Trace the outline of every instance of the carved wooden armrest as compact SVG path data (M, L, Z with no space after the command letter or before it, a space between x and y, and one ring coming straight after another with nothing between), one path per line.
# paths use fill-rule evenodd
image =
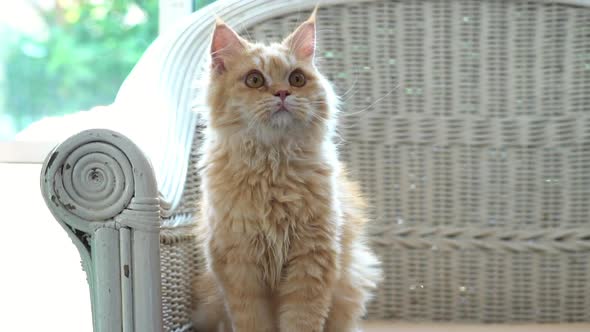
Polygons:
M71 137L56 147L45 160L41 175L41 190L47 205L57 220L67 232L80 252L83 267L87 274L91 295L94 331L162 331L159 231L160 225L160 203L154 172L148 160L135 144L122 135L112 131L96 129L84 131Z

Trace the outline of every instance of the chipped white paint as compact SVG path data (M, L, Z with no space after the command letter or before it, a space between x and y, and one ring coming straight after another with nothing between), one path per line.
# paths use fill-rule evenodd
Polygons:
M139 149L128 139L120 134L107 130L90 130L79 133L68 139L54 149L47 158L41 171L41 188L45 201L52 213L67 232L79 250L90 287L94 330L99 332L124 331L158 332L162 330L161 289L159 246L160 209L155 176L150 164Z

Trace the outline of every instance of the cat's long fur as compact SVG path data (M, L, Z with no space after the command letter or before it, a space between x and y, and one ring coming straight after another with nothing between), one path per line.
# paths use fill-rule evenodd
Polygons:
M281 44L263 45L250 43L240 38L223 22L217 21L212 44L212 67L208 94L209 112L202 168L203 214L199 236L207 264L204 273L196 277L194 285L195 303L194 322L198 331L217 331L254 332L276 331L287 332L341 332L356 331L366 303L379 277L377 260L364 243L365 206L357 186L349 180L337 158L337 150L332 138L337 108L337 98L328 81L318 72L313 63L313 53L315 49L315 14ZM253 89L244 84L245 74L256 68L264 75L266 85ZM288 77L295 68L302 70L308 80L303 87L290 86ZM286 100L287 112L276 112L279 98L273 95L279 90L288 90L291 94Z

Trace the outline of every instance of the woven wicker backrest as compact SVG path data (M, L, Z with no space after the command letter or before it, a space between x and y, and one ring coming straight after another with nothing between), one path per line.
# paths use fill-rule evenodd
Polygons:
M382 260L385 277L370 307L370 318L445 321L509 322L590 321L590 33L590 8L544 1L390 1L382 0L325 6L319 11L319 67L336 86L344 101L339 130L342 141L340 152L371 204L371 243ZM308 11L275 18L247 29L247 36L255 40L278 41L308 16ZM184 212L194 211L198 177L191 169L185 191Z

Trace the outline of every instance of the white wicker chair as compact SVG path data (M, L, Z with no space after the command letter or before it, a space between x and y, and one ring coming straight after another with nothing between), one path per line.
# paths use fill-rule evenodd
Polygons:
M341 121L342 155L372 204L372 244L383 262L385 278L370 306L369 317L384 319L489 322L590 322L590 1L417 0L336 1L324 0L319 15L319 67L336 85L345 100ZM189 282L200 256L194 251L192 229L199 192L196 164L200 129L193 107L202 107L193 83L206 62L214 13L256 40L278 40L305 17L318 0L283 1L269 0L222 0L190 16L175 29L157 39L124 83L113 107L143 129L123 132L135 142L108 130L89 130L67 139L49 155L42 172L42 190L48 206L80 250L91 291L95 331L179 331L189 329ZM138 146L150 156L155 172Z

